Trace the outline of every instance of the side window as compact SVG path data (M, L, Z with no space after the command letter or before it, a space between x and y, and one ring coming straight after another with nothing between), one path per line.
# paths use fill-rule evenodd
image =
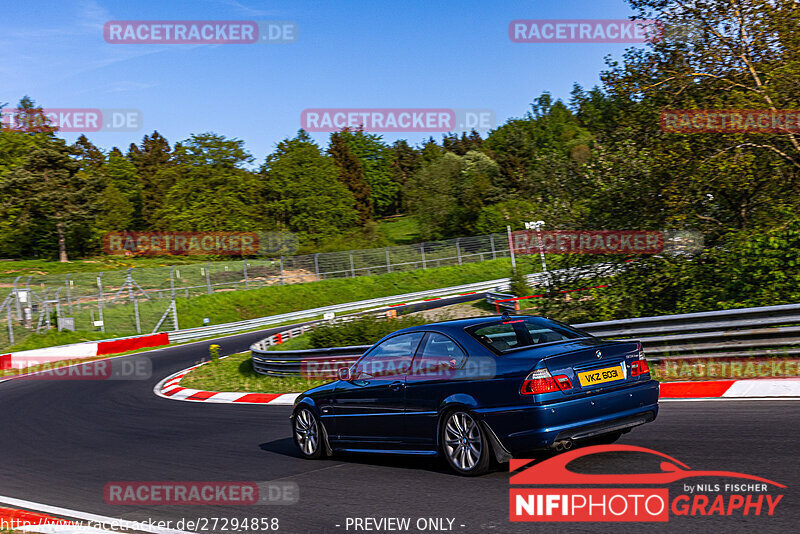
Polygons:
M451 375L454 371L462 367L466 359L466 355L456 343L446 336L438 333L430 333L427 338L423 347L418 353L414 360L410 374L415 376L444 377Z
M353 379L362 380L383 378L392 379L404 376L409 370L414 353L424 334L423 332L415 332L399 335L386 340L375 347L355 365Z

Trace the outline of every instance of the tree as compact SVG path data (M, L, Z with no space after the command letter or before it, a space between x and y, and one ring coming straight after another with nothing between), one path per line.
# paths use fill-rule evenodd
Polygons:
M622 65L612 61L602 78L610 89L639 98L648 97L666 104L683 104L693 100L698 104L731 104L740 109L797 109L800 99L796 90L800 82L800 37L797 32L800 22L800 8L796 0L777 0L769 2L742 0L735 2L720 0L628 0L640 17L658 20L663 27L675 34L653 40L649 48L628 51ZM717 148L723 152L738 144L775 153L793 165L800 166L800 134L789 131L785 134L764 137L759 135L743 139L722 137L728 142Z
M488 156L478 151L469 151L462 157L463 169L460 175L457 191L459 205L463 207L463 219L460 224L467 233L473 233L478 218L484 206L498 201L504 197L503 192L499 186L501 182L501 174L498 164Z
M778 0L774 2L705 0L629 0L638 17L657 19L667 29L690 28L687 34L656 39L646 48L628 51L621 62L609 61L609 69L600 75L610 100L626 110L610 137L617 143L623 138L649 149L652 159L649 172L660 184L659 192L666 208L666 219L672 226L702 227L709 243L714 243L728 232L786 224L800 207L796 192L800 178L800 138L796 132L768 134L722 133L683 134L664 132L659 128L659 115L665 109L797 109L800 103L796 88L800 82L800 39L796 30L800 24L800 10L795 0Z
M120 232L133 229L134 213L134 206L126 196L120 192L111 179L106 179L106 184L103 190L98 203L98 212L93 224L94 233L91 245L94 248L101 248L103 237L110 232Z
M45 114L43 108L36 106L35 101L26 95L20 101L14 115L12 130L32 134L39 134L52 135L57 131L57 127L51 125L51 121Z
M176 145L174 152L175 165L161 173L170 173L175 177L165 181L174 181L174 185L167 192L160 207L154 214L155 225L160 229L179 231L243 231L264 229L265 219L261 205L263 185L256 175L242 167L254 159L244 148L244 141L229 138L213 133L196 134Z
M337 234L350 228L358 222L359 216L353 194L337 179L339 170L332 159L323 154L305 131L300 130L295 138L281 141L274 152L267 157L260 171L264 186L264 210L279 228L297 232L311 241L320 241L326 237Z
M103 189L102 179L95 174L79 173L79 164L71 158L71 151L61 139L52 139L49 143L33 150L24 163L10 172L0 184L0 196L3 200L3 213L13 219L13 231L5 237L7 241L19 240L21 248L27 242L29 252L40 247L37 243L48 242L54 234L56 240L59 261L68 262L67 241L70 232L88 224L98 210L98 198ZM54 249L47 247L44 251L49 252Z
M536 174L542 167L541 158L546 155L558 155L560 160L566 164L575 159L581 159L576 163L584 163L588 158L589 149L592 144L592 133L580 125L579 121L561 101L553 102L549 93L543 93L531 105L531 110L522 118L510 120L492 132L482 144L482 149L497 162L504 177L503 187L510 192L520 191L527 195L543 198L549 194L550 184L546 182L537 182ZM549 158L548 165L555 158Z
M448 133L443 138L442 146L446 150L461 156L465 155L467 152L480 150L483 140L478 132L473 129L468 136L465 132L462 132L461 137L454 133Z
M418 151L410 146L406 140L401 139L394 142L391 148L393 154L391 159L392 175L392 179L401 186L405 184L410 177L419 169L421 163L420 161L421 157Z
M394 154L391 148L385 144L381 136L374 134L367 134L361 129L354 131L346 129L338 134L342 137L361 164L364 170L364 180L369 187L371 200L373 208L372 215L378 217L389 215L396 209L400 187L393 179L393 173L392 162Z
M197 135L193 135L188 139L176 145L174 152L174 160L176 164L201 166L205 165L222 168L241 168L246 164L252 163L254 158L244 147L244 141L237 139L228 139L212 132L208 132Z
M449 152L425 166L407 182L404 193L410 212L418 216L423 239L436 239L444 237L467 235L474 233L481 213L485 206L502 198L502 192L498 186L501 174L498 165L485 154L476 151L472 151L461 157Z
M131 143L127 156L136 168L139 177L142 200L141 214L143 219L148 223L153 218L155 213L162 205L164 197L177 179L176 173L168 172L173 163L171 149L168 141L155 130L151 136L145 135L139 148Z
M370 188L365 179L365 173L363 165L351 148L347 141L347 134L350 132L346 131L331 134L328 152L339 170L338 179L352 194L356 202L356 208L359 214L359 224L362 225L371 220L373 212L373 205Z
M459 233L459 225L463 218L462 209L458 202L458 188L460 175L464 168L464 162L461 158L450 152L445 154L424 167L407 182L404 193L410 212L418 216L420 228L420 237L425 240L437 239Z
M72 146L73 153L77 158L80 164L82 170L98 170L105 164L105 156L102 151L95 146L85 135L81 135Z
M510 279L510 291L515 297L529 296L533 293L523 272L523 264L518 261L516 268L512 269Z
M475 222L475 233L480 234L486 234L500 232L505 232L506 226L510 226L514 229L522 228L525 222L538 219L541 215L541 206L522 198L509 198L511 199L488 205L482 208Z
M264 186L252 172L242 169L206 166L178 165L174 170L178 175L174 185L167 193L161 206L154 217L156 227L161 230L182 231L251 231L265 229L265 217L261 201Z
M109 178L114 189L125 198L125 199L131 206L132 210L130 224L130 229L140 230L144 229L145 225L142 215L142 194L140 177L136 168L118 149L112 149L108 155L103 170L104 174Z

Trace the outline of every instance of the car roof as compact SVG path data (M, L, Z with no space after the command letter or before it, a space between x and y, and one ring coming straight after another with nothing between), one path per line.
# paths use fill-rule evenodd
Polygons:
M429 323L424 325L410 327L397 332L408 332L432 330L441 331L462 331L467 328L478 325L483 324L495 323L504 319L520 319L529 318L540 319L549 321L550 319L541 316L521 315L510 315L508 316L496 315L490 316L480 316Z

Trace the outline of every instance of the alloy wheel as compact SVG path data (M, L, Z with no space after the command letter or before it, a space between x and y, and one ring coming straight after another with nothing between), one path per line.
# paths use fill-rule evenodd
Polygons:
M302 409L296 414L294 423L295 437L296 441L303 454L307 456L313 456L316 452L319 445L319 430L316 418L308 409Z
M470 415L464 412L455 412L448 417L444 427L443 440L444 450L452 464L464 471L472 471L480 461L483 450L483 439L477 423Z

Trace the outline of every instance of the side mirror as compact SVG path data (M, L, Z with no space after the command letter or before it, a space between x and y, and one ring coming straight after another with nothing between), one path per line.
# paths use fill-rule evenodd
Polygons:
M351 371L349 367L338 368L338 376L339 380L346 381L352 380L351 379Z

